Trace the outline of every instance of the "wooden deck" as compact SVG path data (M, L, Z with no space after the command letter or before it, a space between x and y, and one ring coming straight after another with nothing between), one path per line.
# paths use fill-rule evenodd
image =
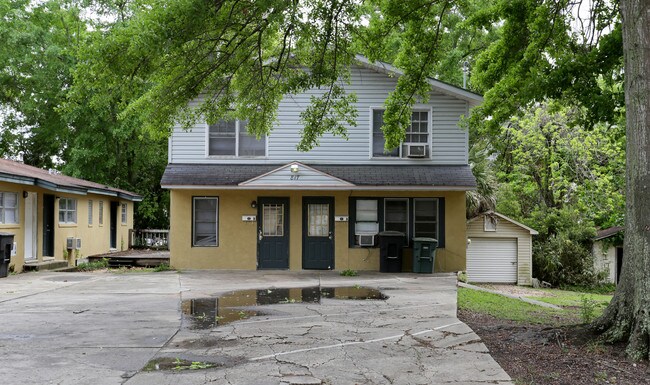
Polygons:
M136 250L132 250L127 252L121 252L92 256L88 257L89 262L99 261L105 258L108 260L109 267L131 266L134 267L156 267L165 264L169 265L170 257L168 251L140 252Z

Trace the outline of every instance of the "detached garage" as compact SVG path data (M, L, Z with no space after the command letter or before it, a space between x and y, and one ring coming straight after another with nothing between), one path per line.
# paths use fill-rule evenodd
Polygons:
M469 282L514 283L521 285L532 285L532 234L537 236L538 232L501 214L490 211L469 220L467 224L468 247L467 252L467 274Z

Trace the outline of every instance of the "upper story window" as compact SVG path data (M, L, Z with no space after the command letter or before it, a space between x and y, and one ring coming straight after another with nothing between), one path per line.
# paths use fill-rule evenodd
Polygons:
M59 198L59 222L66 224L77 224L77 203L76 199L68 198Z
M239 121L241 120L232 121L220 120L219 122L209 125L208 142L208 147L207 151L209 156L249 157L262 157L266 156L266 136L261 137L259 140L254 136L247 133L247 121Z
M497 229L497 218L493 216L488 215L484 215L484 231L489 232L495 232Z
M421 110L412 111L411 124L407 130L405 140L401 146L390 151L385 150L385 139L381 128L383 124L383 118L384 110L377 109L372 111L372 153L373 157L415 158L430 158L430 136L429 111Z
M17 193L5 192L0 192L0 224L18 224L18 197Z

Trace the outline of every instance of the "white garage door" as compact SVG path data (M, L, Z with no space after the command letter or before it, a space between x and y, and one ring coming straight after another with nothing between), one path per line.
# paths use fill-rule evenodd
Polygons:
M470 282L517 283L517 243L516 239L478 238L472 238L467 253L467 274Z

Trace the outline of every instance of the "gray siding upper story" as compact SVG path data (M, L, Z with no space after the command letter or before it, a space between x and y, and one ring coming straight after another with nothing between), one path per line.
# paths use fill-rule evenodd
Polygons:
M295 148L300 139L300 132L303 127L300 121L300 114L309 104L310 96L320 94L322 90L312 90L299 94L286 96L280 103L275 127L267 139L267 157L242 158L207 156L207 123L198 123L186 131L179 127L174 127L169 146L169 163L236 164L281 164L293 161L323 164L417 164L459 165L468 163L468 133L457 125L462 115L468 116L470 102L441 92L432 91L428 104L417 104L413 109L429 111L431 132L430 139L431 156L424 159L402 158L372 158L372 133L371 122L373 109L383 109L383 105L390 92L395 89L398 78L358 65L351 70L351 82L346 88L348 92L356 92L358 117L356 127L348 127L348 140L328 134L320 138L320 145L307 152L300 152Z

